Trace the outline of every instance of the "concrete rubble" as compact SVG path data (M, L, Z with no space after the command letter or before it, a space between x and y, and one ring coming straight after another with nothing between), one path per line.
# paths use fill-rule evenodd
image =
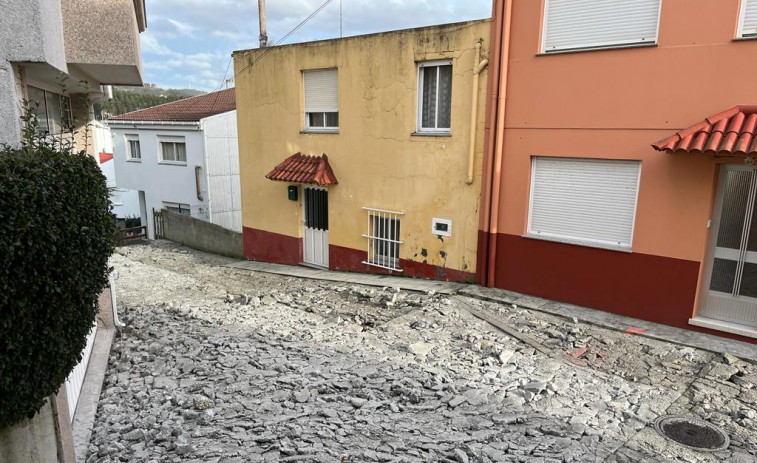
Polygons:
M738 359L595 327L505 305L469 299L245 272L220 266L230 261L166 243L121 247L113 260L120 277L117 282L120 319L127 324L114 344L86 461L205 462L305 461L326 462L633 462L638 461L757 462L757 366ZM717 424L731 436L731 446L721 453L695 452L658 435L651 424L663 414L690 414ZM465 305L486 311L542 345L550 356L470 315Z

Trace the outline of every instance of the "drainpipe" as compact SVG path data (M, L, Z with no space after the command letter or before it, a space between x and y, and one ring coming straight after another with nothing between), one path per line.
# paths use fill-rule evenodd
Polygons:
M478 62L482 45L482 41L478 40L475 45L472 94L472 105L470 125L469 155L468 158L468 169L466 181L470 186L473 182L475 155L475 147L477 123L478 101L479 80L480 74L486 67L488 63L487 59Z
M492 169L495 138L495 130L497 115L497 104L499 92L499 85L504 8L504 0L493 0L492 5L492 23L490 29L489 63L491 68L497 72L489 72L487 80L484 129L481 189L479 209L479 238L477 243L476 272L477 283L482 286L486 286L488 271L488 237L491 208Z
M494 149L494 160L491 171L492 181L489 232L489 241L487 273L487 286L493 287L495 283L496 270L497 242L498 225L500 208L500 197L502 185L502 170L504 150L504 139L507 95L511 28L512 24L512 0L504 0L504 17L499 84L499 91L497 109L497 119Z

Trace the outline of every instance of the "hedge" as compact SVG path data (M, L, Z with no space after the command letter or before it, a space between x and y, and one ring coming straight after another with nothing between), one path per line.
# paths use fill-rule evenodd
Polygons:
M107 262L114 249L115 223L111 208L106 181L93 157L77 152L61 143L36 142L18 149L0 148L0 428L11 425L27 417L31 418L43 405L46 397L55 394L79 360L97 313L98 296L107 283Z

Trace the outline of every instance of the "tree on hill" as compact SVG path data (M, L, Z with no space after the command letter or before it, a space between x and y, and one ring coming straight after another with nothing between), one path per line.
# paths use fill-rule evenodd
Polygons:
M164 89L157 87L113 87L113 98L109 100L94 104L95 118L100 120L130 112L155 106L179 100L204 93L200 91L184 89Z

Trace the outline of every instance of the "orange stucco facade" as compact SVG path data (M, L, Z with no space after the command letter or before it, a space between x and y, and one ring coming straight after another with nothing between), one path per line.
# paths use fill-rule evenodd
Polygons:
M708 222L712 217L719 163L744 163L743 157L717 158L712 155L656 152L650 144L735 105L757 103L757 40L736 40L741 0L662 0L657 45L543 54L541 48L544 1L513 0L507 72L499 86L507 85L502 151L501 184L495 234L497 242L495 259L488 262L494 273L496 286L684 327L695 314L709 238ZM532 156L641 160L641 169L631 254L523 238L528 222ZM493 227L486 221L489 214L482 213L480 241L490 236ZM628 292L649 292L625 304ZM635 281L638 272L648 273L650 280ZM667 289L676 294L656 297Z

